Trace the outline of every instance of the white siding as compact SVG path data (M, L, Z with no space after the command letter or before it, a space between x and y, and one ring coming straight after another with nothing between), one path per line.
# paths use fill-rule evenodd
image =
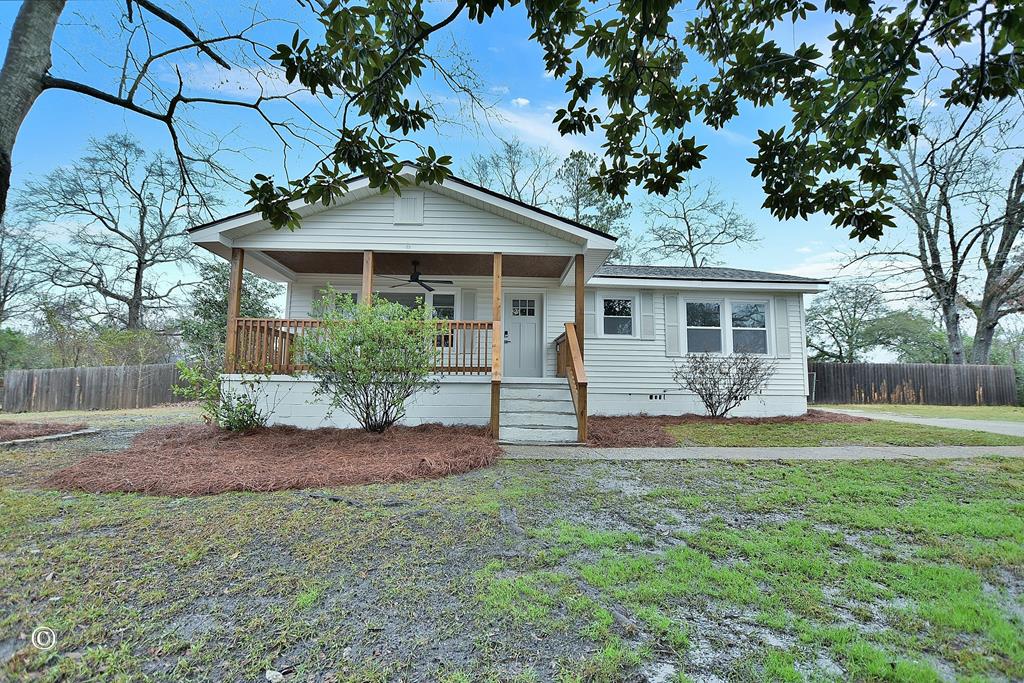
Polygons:
M519 254L571 255L579 252L582 243L576 244L435 192L421 190L423 201L423 218L421 223L397 223L395 213L395 198L392 194L376 195L314 214L304 219L301 228L295 231L268 229L236 240L232 246L263 250L358 251L368 249L384 252L452 252L491 253L496 251ZM403 196L417 192L408 190Z
M671 356L666 353L665 293L675 294L683 301L689 294L696 298L737 298L736 294L723 291L661 290L653 292L654 334L650 339L605 337L591 334L585 341L585 361L589 382L590 409L592 414L650 413L659 414L702 413L703 409L693 395L683 391L673 379L676 367L685 361L685 356ZM799 414L806 410L806 358L803 303L802 294L747 293L738 297L746 300L760 298L770 300L768 334L774 349L779 341L775 336L775 300L784 296L788 301L787 310L790 353L788 358L776 357L777 370L764 392L739 408L736 415L766 415ZM559 287L557 281L548 279L505 278L505 291L544 293L544 376L553 377L555 373L554 339L564 331L564 323L574 319L574 297L572 288ZM313 294L328 282L336 287L357 291L360 284L358 276L303 275L290 289L288 317L307 317ZM452 277L455 289L475 289L476 311L459 310L460 319L491 320L491 280L485 277ZM638 289L601 287L590 291L627 293L642 298ZM409 286L398 291L414 291ZM384 280L377 280L383 290Z

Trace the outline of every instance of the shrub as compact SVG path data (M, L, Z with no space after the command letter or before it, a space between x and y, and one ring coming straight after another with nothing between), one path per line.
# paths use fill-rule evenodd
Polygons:
M174 387L175 394L200 403L205 421L232 431L244 431L266 426L272 412L261 409L259 403L262 397L261 384L265 376L243 376L240 382L241 390L224 390L218 374L209 374L202 364L190 365L180 360L177 364L182 383Z
M352 297L328 288L314 304L313 315L321 320L321 326L311 330L297 343L297 353L316 382L314 395L329 398L330 411L339 408L353 416L365 431L382 432L404 417L406 401L417 392L436 386L429 380L438 354L437 337L446 333L444 322L430 319L424 306L411 308L377 298L370 305L354 302Z
M716 355L703 353L689 356L685 364L677 367L674 376L675 382L684 389L695 393L702 401L709 416L723 417L749 397L761 391L776 369L775 363L763 356L748 354Z

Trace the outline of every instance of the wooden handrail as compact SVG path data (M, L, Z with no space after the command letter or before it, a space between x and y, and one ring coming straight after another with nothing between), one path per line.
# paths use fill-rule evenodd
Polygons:
M307 371L309 367L295 360L294 351L298 339L321 325L321 321L313 319L237 318L234 327L236 346L228 371L265 372L276 374L295 374ZM434 371L447 374L489 374L492 367L490 336L494 327L492 321L466 321L436 320L439 330L436 343L438 351Z
M577 419L578 433L578 441L583 442L587 441L587 424L588 410L587 406L588 392L588 381L579 342L575 323L567 322L565 326L565 332L556 338L557 375L567 377Z

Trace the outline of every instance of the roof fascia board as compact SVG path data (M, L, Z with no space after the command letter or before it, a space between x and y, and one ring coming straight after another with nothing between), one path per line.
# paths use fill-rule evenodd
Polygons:
M599 276L593 278L588 282L589 286L644 288L675 289L712 289L755 291L783 291L813 293L824 291L828 284L818 283L782 282L726 280L693 280L642 278L604 277Z

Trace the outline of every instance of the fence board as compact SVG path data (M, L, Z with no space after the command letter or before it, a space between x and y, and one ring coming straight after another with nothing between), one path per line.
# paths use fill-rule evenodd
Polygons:
M9 370L4 375L3 412L26 412L68 410L109 410L146 407L166 403L179 402L184 399L174 395L173 388L179 381L179 374L175 365L170 363L138 366L114 366L20 370Z
M892 403L948 405L1017 405L1017 390L1013 366L874 363L832 363L808 362L808 372L813 374L815 383L813 403Z

